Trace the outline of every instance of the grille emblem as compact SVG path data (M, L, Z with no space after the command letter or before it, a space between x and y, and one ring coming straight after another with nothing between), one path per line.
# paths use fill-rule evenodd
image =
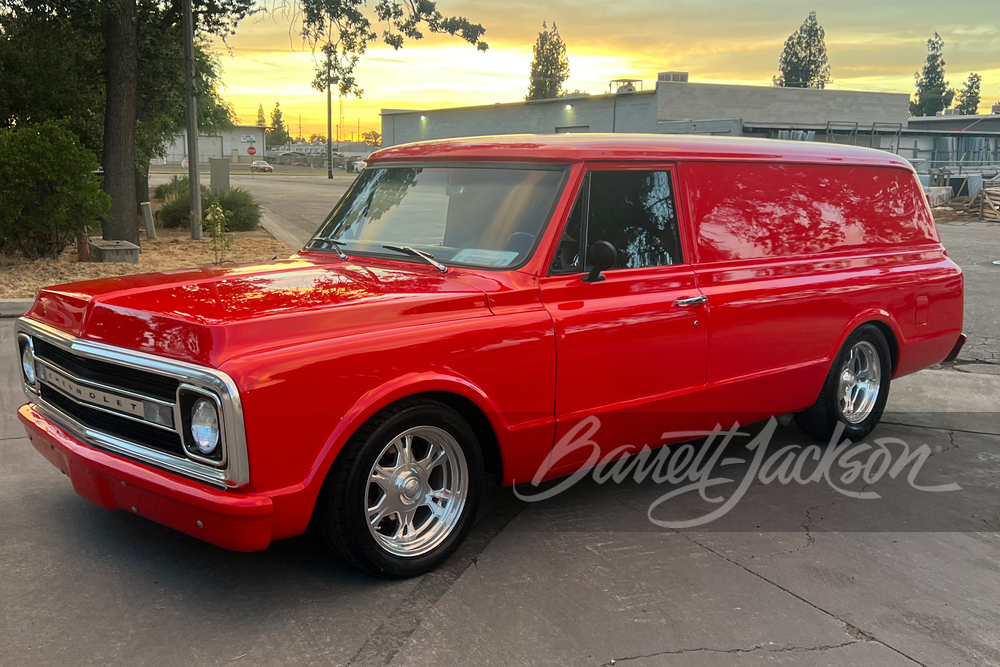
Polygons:
M60 391L76 401L89 403L144 419L144 408L141 400L118 395L86 386L78 383L44 365L39 365L39 379L46 384Z

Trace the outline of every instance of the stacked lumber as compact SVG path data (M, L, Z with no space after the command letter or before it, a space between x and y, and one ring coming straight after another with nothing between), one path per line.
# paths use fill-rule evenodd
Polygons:
M971 200L967 206L966 211L977 214L981 220L986 220L1000 222L1000 188L987 188L983 187L979 192L976 197Z

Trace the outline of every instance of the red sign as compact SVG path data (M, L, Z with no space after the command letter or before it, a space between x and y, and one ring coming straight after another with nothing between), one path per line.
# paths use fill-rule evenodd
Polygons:
M255 147L251 146L247 148L247 153L252 156L256 154L256 150Z

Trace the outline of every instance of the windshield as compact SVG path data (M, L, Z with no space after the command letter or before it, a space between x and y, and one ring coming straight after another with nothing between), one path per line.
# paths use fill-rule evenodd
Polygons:
M554 204L564 173L564 168L448 166L375 167L362 173L310 242L309 250L330 250L334 239L346 253L401 256L385 249L383 245L407 246L431 254L437 261L489 268L512 268L523 263L529 256Z

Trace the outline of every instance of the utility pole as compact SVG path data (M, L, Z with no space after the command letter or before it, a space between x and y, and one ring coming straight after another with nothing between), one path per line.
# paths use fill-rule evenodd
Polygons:
M192 0L182 0L183 6L182 13L185 65L185 95L188 155L189 197L190 204L189 212L191 239L201 240L203 236L202 229L202 216L200 190L200 178L198 160L198 123L194 80L195 74L194 45L194 29L192 9Z
M328 67L327 90L328 113L327 142L327 153L328 179L333 179L332 150L332 140L331 136L332 130L332 97L330 75L330 56L328 53Z

